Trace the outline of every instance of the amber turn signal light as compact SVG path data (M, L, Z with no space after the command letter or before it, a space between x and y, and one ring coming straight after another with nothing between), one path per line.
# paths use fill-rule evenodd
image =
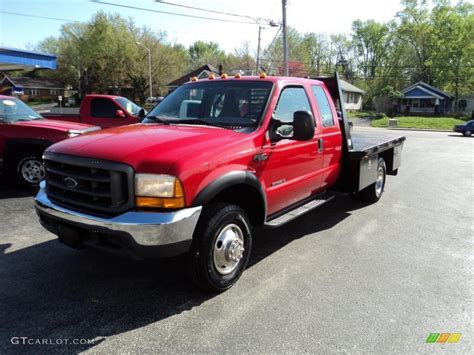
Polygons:
M185 206L184 197L172 198L147 197L136 197L136 206L140 208L181 208Z
M168 208L172 209L185 207L185 203L184 192L181 182L176 178L174 186L174 197L160 197L138 196L135 199L136 207L143 208Z

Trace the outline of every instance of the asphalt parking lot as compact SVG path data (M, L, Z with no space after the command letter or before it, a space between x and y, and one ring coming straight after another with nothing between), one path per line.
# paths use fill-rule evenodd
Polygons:
M444 349L459 353L469 353L473 348L473 270L474 232L473 215L474 139L438 132L397 131L388 133L407 135L399 177L389 177L384 197L376 205L366 206L343 196L279 229L257 232L250 266L236 286L222 294L210 296L195 289L185 278L183 258L154 261L134 261L91 252L77 252L59 244L53 235L40 228L34 213L31 192L11 187L4 177L0 184L0 353L88 351L97 352L236 352L401 353L426 353ZM463 333L458 344L425 344L428 333ZM64 344L68 341L91 339L93 344ZM33 345L23 344L20 336L35 340ZM37 338L54 344L39 345Z

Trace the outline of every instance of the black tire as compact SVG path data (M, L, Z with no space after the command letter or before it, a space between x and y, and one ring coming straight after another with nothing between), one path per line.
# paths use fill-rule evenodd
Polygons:
M370 203L374 203L380 200L383 194L384 189L386 180L386 166L385 162L383 158L379 158L378 160L377 173L379 177L379 170L382 176L382 180L374 183L370 185L361 191L360 192L360 196L363 201Z
M33 153L23 153L15 158L15 166L16 176L17 182L24 186L29 187L34 187L38 186L39 182L44 179L44 167L41 155Z
M252 244L252 234L249 220L246 213L238 206L228 203L216 203L205 207L201 215L193 237L193 242L189 252L189 269L190 277L196 285L208 291L219 292L225 291L231 287L237 282L247 265L250 256ZM238 232L234 236L239 240L243 240L243 253L239 248L237 254L242 258L238 261L226 260L229 264L235 263L234 268L220 269L215 265L215 257L222 256L223 250L230 250L230 244L226 244L227 248L220 241L220 248L218 248L220 240L226 235L233 236L234 230ZM231 232L226 234L226 230ZM229 272L224 275L223 272ZM238 241L233 241L238 244Z
M463 135L467 137L469 137L473 134L472 133L471 131L467 131L463 132Z

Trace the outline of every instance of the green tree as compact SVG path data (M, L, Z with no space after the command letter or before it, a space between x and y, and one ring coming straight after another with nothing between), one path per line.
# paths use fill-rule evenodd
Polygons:
M58 55L58 68L56 72L45 72L41 74L60 79L83 93L98 92L110 92L130 95L129 89L133 89L133 97L144 103L149 91L149 76L148 53L143 47L137 45L137 40L151 50L153 91L157 95L164 94L166 90L166 84L182 75L188 68L189 59L187 50L181 45L171 45L166 43L166 33L157 33L146 27L139 28L130 20L125 19L117 15L109 15L102 12L97 12L88 23L71 23L62 26L59 38L49 37L37 44L37 49Z
M310 33L306 33L303 37L301 45L302 58L305 65L306 70L310 76L318 76L322 74L324 70L324 67L329 60L329 42L327 36L323 34Z
M396 15L400 22L397 28L396 33L397 37L408 45L410 51L406 54L410 56L410 68L406 71L411 77L412 81L424 81L433 85L432 61L434 53L434 45L433 28L430 22L430 12L426 0L401 0L402 4L406 7Z
M382 63L384 58L387 54L389 28L385 24L381 24L371 20L365 21L357 20L352 23L352 38L358 59L360 64L359 66L362 72L367 88L367 80L375 78Z
M216 66L224 62L226 57L225 52L221 49L217 43L213 42L195 41L189 48L189 52L191 69L194 69L205 64L211 64Z
M436 54L432 58L433 73L436 85L444 88L454 93L457 103L460 93L466 93L471 92L474 88L474 73L473 69L474 63L474 18L473 5L462 2L452 8L447 0L437 0L432 12L432 18L433 34Z

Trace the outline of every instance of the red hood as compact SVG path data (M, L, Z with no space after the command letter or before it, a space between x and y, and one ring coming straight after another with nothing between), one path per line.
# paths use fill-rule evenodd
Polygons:
M208 127L173 125L167 126L159 124L137 124L103 130L91 133L85 136L81 136L57 143L50 147L48 151L64 154L101 159L125 163L134 167L135 171L154 173L166 173L176 160L191 154L208 153L212 150L216 150L233 142L242 135L231 130Z
M15 122L14 124L17 125L50 129L61 131L78 130L80 131L89 128L93 127L93 126L86 124L72 122L55 120L43 119L38 120L24 121Z

